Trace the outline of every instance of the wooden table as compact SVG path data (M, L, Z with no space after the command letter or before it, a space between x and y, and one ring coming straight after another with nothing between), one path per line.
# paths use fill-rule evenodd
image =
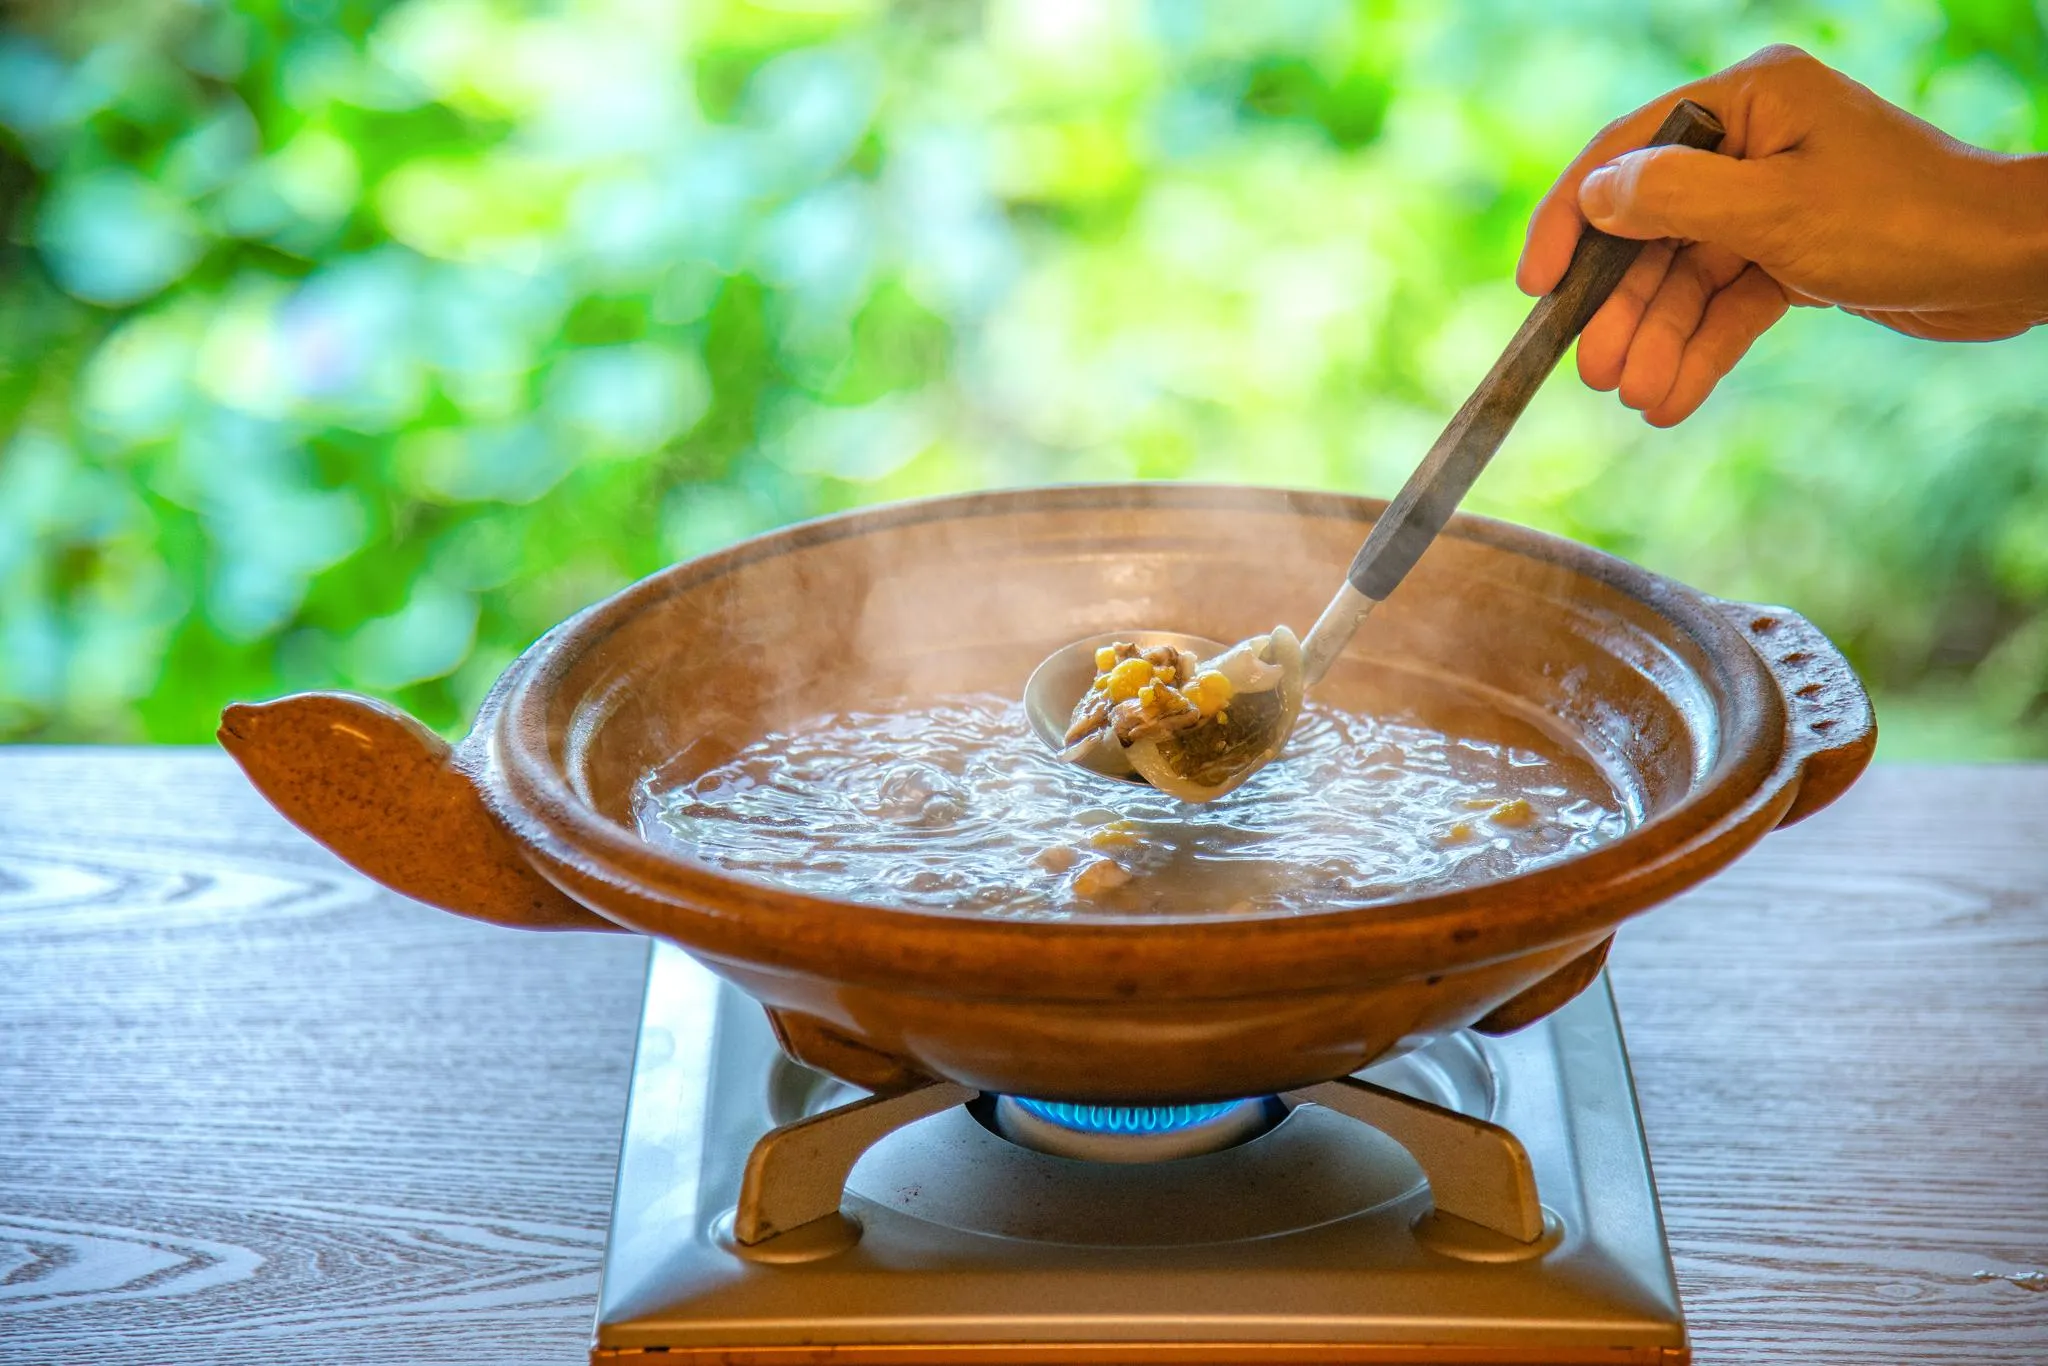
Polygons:
M646 949L626 936L521 934L464 922L379 892L286 826L210 751L0 749L0 1363L577 1363L586 1349ZM2025 1289L2024 1274L2048 1267L2048 767L1878 769L1843 803L1623 934L1613 967L1699 1363L2048 1362L2048 1295Z

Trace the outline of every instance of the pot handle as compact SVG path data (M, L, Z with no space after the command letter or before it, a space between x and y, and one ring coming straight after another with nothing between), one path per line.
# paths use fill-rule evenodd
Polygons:
M1845 656L1822 631L1796 611L1780 606L1724 601L1715 604L1742 632L1777 683L1787 713L1786 760L1797 765L1797 792L1778 825L1789 826L1825 808L1844 793L1869 765L1876 745L1876 719L1868 696Z
M1876 742L1876 722L1869 699L1848 661L1822 631L1798 613L1782 607L1717 600L1714 605L1739 628L1772 675L1783 698L1787 716L1786 761L1797 765L1797 793L1777 824L1782 829L1828 806L1849 788L1869 764ZM1555 1011L1590 985L1604 965L1612 943L1612 936L1479 1019L1471 1028L1488 1036L1512 1033Z
M1474 1031L1489 1036L1501 1036L1514 1033L1547 1016L1571 1001L1592 984L1604 967L1613 944L1613 936L1609 935L1594 947L1483 1016L1471 1026Z
M568 897L534 871L485 805L475 774L448 743L410 715L385 703L351 694L312 692L264 703L231 705L224 710L218 738L261 794L288 820L356 869L389 889L455 914L515 928L621 930Z

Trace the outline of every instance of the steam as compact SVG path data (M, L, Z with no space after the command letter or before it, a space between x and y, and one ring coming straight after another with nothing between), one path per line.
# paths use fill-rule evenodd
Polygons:
M1031 670L1053 649L1089 635L1146 628L1183 631L1229 642L1313 621L1338 587L1367 526L1349 517L1350 502L1324 495L1217 486L1156 484L1018 490L887 506L778 531L679 567L627 593L642 609L618 625L592 669L617 676L559 720L565 728L600 727L589 791L595 806L627 819L635 780L665 781L709 766L765 735L819 714L880 709L948 694L985 691L1017 699ZM1416 667L1420 658L1473 658L1469 621L1401 611L1337 663L1381 653L1395 669ZM1542 718L1577 750L1616 721L1607 716ZM1489 698L1523 716L1542 715L1546 699ZM1425 558L1418 581L1457 548L1452 537ZM1568 566L1556 566L1550 581L1596 588ZM1531 676L1551 706L1579 704ZM1667 720L1653 729L1690 752Z

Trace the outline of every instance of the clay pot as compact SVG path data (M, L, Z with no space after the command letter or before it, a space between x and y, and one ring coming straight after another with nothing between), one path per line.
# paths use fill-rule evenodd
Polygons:
M670 939L769 1007L788 1049L805 1062L879 1090L938 1076L995 1092L1080 1101L1167 1102L1269 1094L1343 1075L1418 1040L1467 1025L1502 1031L1539 1019L1593 979L1617 922L1709 877L1764 835L1833 801L1866 766L1876 736L1868 699L1839 652L1795 612L1719 600L1570 542L1497 522L1461 516L1363 631L1334 676L1394 698L1453 690L1565 736L1599 761L1644 814L1632 832L1587 854L1495 883L1373 908L1264 919L1101 919L1032 923L820 899L725 875L643 842L631 823L635 787L652 768L685 773L715 764L771 727L806 715L948 690L1017 690L1048 650L1091 633L1150 624L1232 641L1284 621L1305 630L1383 504L1375 500L1230 487L1126 485L1003 492L886 506L788 528L654 575L562 624L511 665L454 749L402 713L368 699L319 693L227 709L220 738L275 807L358 869L398 891L461 915L531 928L626 929Z

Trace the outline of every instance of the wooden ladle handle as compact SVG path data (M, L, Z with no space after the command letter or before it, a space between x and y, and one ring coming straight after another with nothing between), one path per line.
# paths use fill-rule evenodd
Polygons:
M1554 290L1540 298L1500 358L1458 412L1369 534L1346 575L1353 588L1375 602L1387 598L1443 527L1555 365L1614 289L1646 244L1641 241L1614 237L1588 227L1582 234L1569 268ZM1718 147L1725 130L1713 114L1689 100L1680 100L1647 145L1680 145L1711 151Z

